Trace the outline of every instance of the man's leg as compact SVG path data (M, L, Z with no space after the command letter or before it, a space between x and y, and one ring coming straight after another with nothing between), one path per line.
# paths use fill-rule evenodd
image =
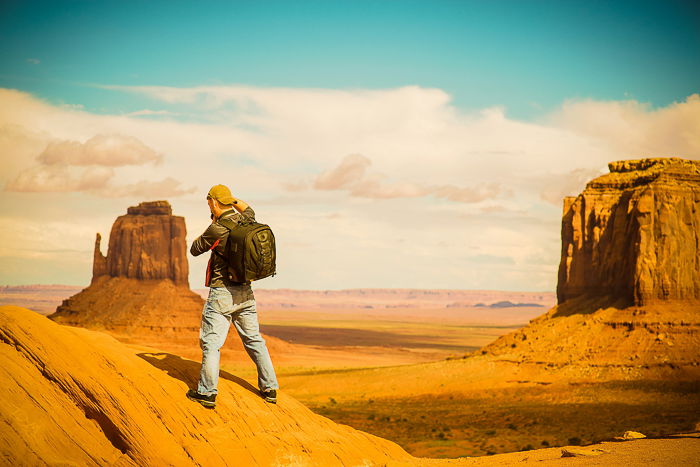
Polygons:
M204 395L217 394L220 358L220 349L224 344L230 325L230 317L223 315L232 309L231 296L225 288L211 288L203 310L200 332L200 346L202 350L202 364L197 392Z
M269 353L264 340L260 334L255 300L250 300L241 304L241 308L236 310L233 315L233 322L247 352L257 367L258 377L258 385L260 390L265 391L279 388L275 373Z

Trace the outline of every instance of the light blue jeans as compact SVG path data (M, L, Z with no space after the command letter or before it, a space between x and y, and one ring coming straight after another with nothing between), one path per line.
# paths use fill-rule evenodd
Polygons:
M200 332L200 346L202 350L202 364L197 392L206 395L217 394L220 359L220 349L225 342L231 322L236 329L247 352L257 367L259 389L263 390L278 389L278 384L270 356L264 340L260 334L255 301L250 284L240 286L218 287L211 287L203 309Z

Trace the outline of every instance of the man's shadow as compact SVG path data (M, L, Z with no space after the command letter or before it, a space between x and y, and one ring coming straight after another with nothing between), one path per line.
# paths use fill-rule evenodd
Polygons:
M144 352L136 355L155 367L166 372L170 376L183 382L190 388L196 388L198 382L201 367L200 363L185 359L179 356L163 352ZM220 377L235 383L258 396L258 390L252 385L243 379L223 370L220 370Z

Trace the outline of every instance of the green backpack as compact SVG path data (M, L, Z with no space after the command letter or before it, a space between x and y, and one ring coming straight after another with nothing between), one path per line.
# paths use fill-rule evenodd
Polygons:
M232 281L242 283L262 279L274 275L276 271L276 250L274 234L268 225L258 223L252 220L244 220L237 222L229 218L225 218L218 221L219 224L229 230L229 236L224 248L224 254L221 255L228 265Z

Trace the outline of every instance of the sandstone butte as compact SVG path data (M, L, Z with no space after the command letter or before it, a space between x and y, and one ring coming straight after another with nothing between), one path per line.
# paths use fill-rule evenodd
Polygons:
M119 217L112 226L109 243L108 256L103 256L100 250L101 236L97 234L94 253L93 276L93 283L101 277L120 277L143 280L155 280L170 279L174 284L188 286L188 273L187 250L185 241L186 233L185 219L180 216L173 216L170 204L166 201L142 202L137 206L127 208L127 214Z
M189 289L185 222L183 217L173 216L171 207L167 201L143 202L135 207L129 207L126 214L117 218L111 230L107 257L103 256L100 250L100 236L98 232L95 244L92 281L89 287L64 301L49 318L63 324L108 330L118 333L133 335L145 332L168 335L175 334L182 330L198 328L199 324L198 317L203 305L203 299Z
M638 305L676 301L700 303L700 162L673 158L613 162L609 164L610 173L592 180L578 197L565 197L562 227L562 251L557 290L559 303L579 296L608 297Z
M117 218L111 229L107 256L100 251L101 236L98 232L94 248L93 275L90 286L66 300L48 317L58 323L109 332L124 342L141 343L146 342L191 358L201 358L198 341L203 298L189 289L185 219L180 216L173 216L171 205L167 201L141 202L127 209L127 214ZM225 348L246 359L240 339L227 339ZM271 352L284 351L289 345L269 335L266 339Z
M502 356L516 361L535 363L572 374L605 374L623 378L656 377L696 380L700 379L700 162L673 158L659 158L614 162L609 164L610 173L590 181L580 196L565 198L562 225L562 250L557 289L558 305L520 330L502 337L481 350L482 354Z

